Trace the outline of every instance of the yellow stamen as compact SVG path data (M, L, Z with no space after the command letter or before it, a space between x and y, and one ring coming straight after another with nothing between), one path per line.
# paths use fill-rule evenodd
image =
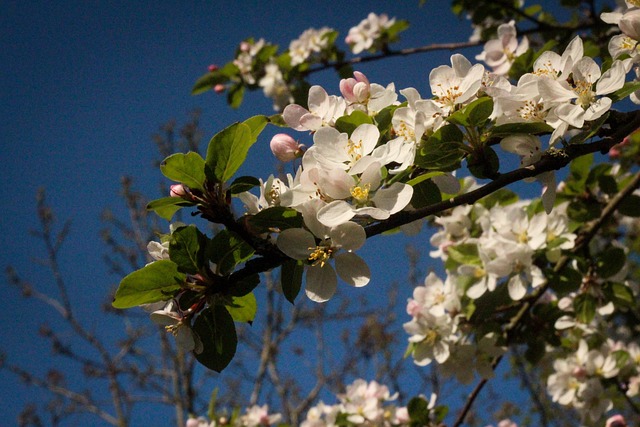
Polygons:
M313 266L320 264L322 268L326 262L330 259L333 252L333 248L322 246L317 246L314 248L312 247L308 248L311 252L308 258L309 261L311 261Z

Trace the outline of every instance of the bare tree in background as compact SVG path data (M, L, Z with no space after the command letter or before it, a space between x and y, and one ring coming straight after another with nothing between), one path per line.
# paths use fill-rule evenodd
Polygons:
M35 299L54 310L62 321L53 323L44 319L38 335L50 344L53 355L45 378L37 374L35 367L2 356L2 368L11 372L28 385L46 391L50 397L44 402L26 402L17 422L20 426L66 425L83 413L82 420L121 427L130 425L137 414L148 411L149 406L180 427L189 415L206 413L212 391L217 390L216 405L219 410L230 410L247 405L268 403L283 414L285 421L297 426L306 412L325 391L339 392L348 380L359 377L375 379L399 390L402 377L410 370L414 382L426 393L437 385L436 377L413 368L411 363L402 363L397 354L406 345L394 332L403 320L396 317L398 282L390 286L385 303L372 303L365 299L322 305L310 303L302 298L293 307L279 292L278 278L266 274L266 284L257 296L262 299L256 325L239 327L241 345L236 358L223 375L208 372L195 362L195 358L176 347L172 336L159 327L154 328L143 311L121 311L111 308L112 295L105 295L100 324L109 326L109 331L91 326L80 320L73 301L81 282L64 276L60 259L67 236L73 232L69 220L59 225L42 189L37 196L37 212L40 228L32 233L44 249L42 268L47 268L56 293L46 293L47 286L33 284L13 267L7 268L8 282L21 292L23 297ZM166 232L166 224L160 224L156 215L146 210L147 197L135 190L132 177L122 177L122 197L128 215L121 217L106 208L102 219L106 225L100 234L108 250L103 259L116 277L121 277L151 261L146 246L160 232ZM203 133L199 125L199 113L194 112L186 124L179 128L174 121L168 122L152 137L162 158L179 151L198 151ZM306 376L290 367L291 360L297 360L306 367ZM415 286L418 275L410 273L410 282ZM116 327L119 331L117 339L109 338ZM82 381L68 379L81 372ZM408 294L408 287L404 281L401 295ZM161 183L160 192L166 194L167 186ZM413 266L419 261L414 252Z

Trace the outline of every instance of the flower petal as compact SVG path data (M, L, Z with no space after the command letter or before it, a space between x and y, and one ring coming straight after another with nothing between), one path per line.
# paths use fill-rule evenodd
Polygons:
M309 248L315 248L316 244L315 238L313 236L309 231L299 228L292 228L281 231L278 236L276 244L283 253L291 258L298 260L304 260L308 259L310 253Z
M358 250L366 241L366 233L363 227L353 222L346 222L331 229L330 234L333 245L340 247L348 251Z
M336 271L341 279L351 286L360 287L367 285L370 281L371 273L369 268L365 261L357 255L349 252L339 254L334 257L335 261Z
M305 292L308 298L316 302L324 302L329 300L334 295L337 288L337 277L333 268L328 263L323 266L318 265L308 267L306 274L306 283Z

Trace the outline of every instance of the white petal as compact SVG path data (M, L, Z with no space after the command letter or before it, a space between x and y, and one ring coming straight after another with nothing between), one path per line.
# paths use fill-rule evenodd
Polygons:
M301 119L304 115L309 113L309 111L299 105L295 104L291 104L286 107L283 112L283 118L287 125L295 130L300 131L306 130L307 128L301 125Z
M334 256L336 271L341 279L351 286L360 287L367 285L370 281L371 273L369 268L365 261L356 254L350 252L346 252Z
M316 302L324 302L330 299L334 295L337 288L337 279L336 274L331 265L326 264L323 266L311 266L307 268L305 292L308 298Z
M411 200L413 193L413 187L407 184L397 182L386 188L382 188L378 190L372 200L374 201L375 206L381 209L386 210L391 214L398 212L406 207Z
M318 211L317 216L318 220L323 224L329 227L334 227L347 222L355 215L353 207L348 203L342 200L337 200L327 204Z
M517 301L522 299L526 294L526 287L521 278L520 275L516 274L509 280L508 285L508 289L509 295L513 301Z
M363 227L353 222L346 222L331 229L330 235L333 245L341 247L348 251L358 250L366 241L366 233Z
M299 228L290 228L279 233L276 244L283 253L291 258L298 260L304 260L308 259L310 252L309 248L315 248L316 242L312 234L306 230Z
M351 140L355 143L362 142L362 151L363 155L367 155L372 152L377 144L380 134L378 129L375 125L371 124L362 124L356 128L353 132L351 136Z

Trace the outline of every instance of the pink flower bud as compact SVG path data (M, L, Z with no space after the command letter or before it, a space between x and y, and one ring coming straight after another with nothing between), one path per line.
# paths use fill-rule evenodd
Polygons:
M366 101L369 96L370 90L370 84L366 76L362 72L354 71L354 78L342 79L340 82L340 90L344 98L351 103L362 103Z
M242 42L241 42L239 47L241 52L249 52L251 46L248 42L244 41Z
M200 420L199 420L195 418L189 418L186 423L185 426L186 427L198 427L200 424Z
M211 72L213 72L219 69L219 67L215 64L210 64L208 67L208 71Z
M283 133L274 135L270 142L270 147L272 152L277 159L283 162L291 161L299 157L303 154L303 145L300 144L290 136Z
M627 426L626 421L622 415L618 414L615 415L607 419L605 427L625 427Z
M170 196L173 197L177 197L184 198L188 196L189 194L187 190L184 185L180 184L170 185Z
M217 94L223 93L226 89L225 85L221 84L216 84L213 89Z

